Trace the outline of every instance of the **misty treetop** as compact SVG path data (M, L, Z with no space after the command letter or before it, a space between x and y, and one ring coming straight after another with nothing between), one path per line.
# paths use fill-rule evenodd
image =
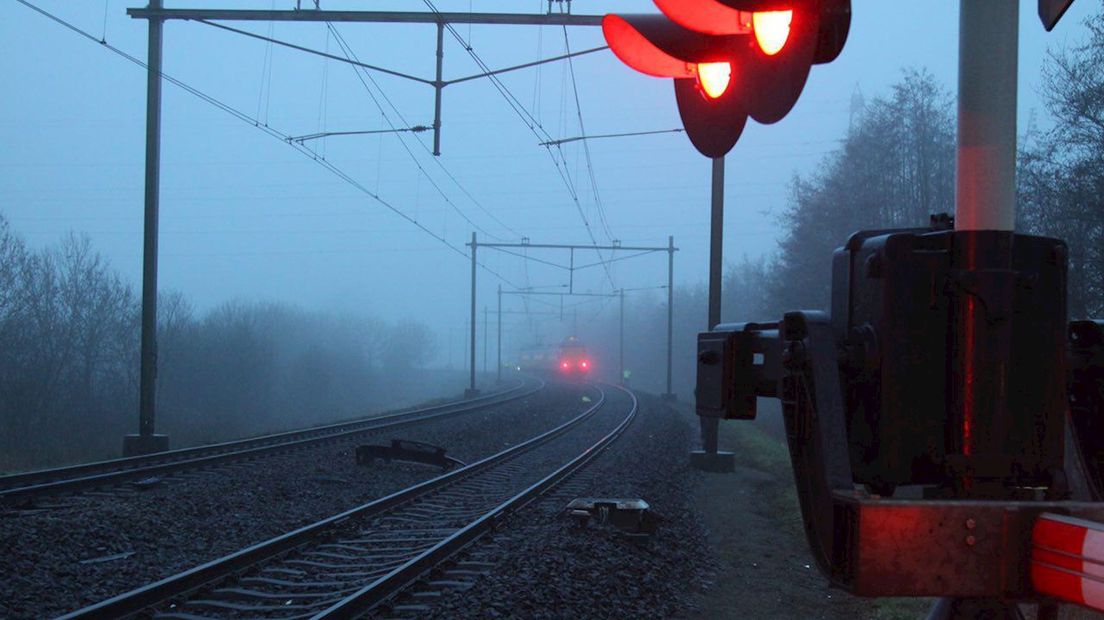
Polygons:
M899 83L857 108L851 127L815 173L794 178L789 204L781 217L784 232L776 255L729 262L726 268L722 294L723 321L774 321L790 309L827 309L830 296L832 254L855 230L928 226L930 214L954 212L955 176L956 106L952 93L924 69L906 69ZM1053 53L1044 80L1045 99L1055 126L1044 133L1031 129L1022 143L1018 164L1018 225L1021 232L1063 238L1070 246L1069 299L1071 318L1104 317L1104 12L1088 20L1089 41ZM704 329L707 314L706 287L699 285L675 290L675 391L690 394L694 384L695 334ZM633 374L656 385L664 365L664 351L653 338L629 343L632 361L648 371ZM639 312L655 326L662 317L663 305L658 299L650 309L629 308L631 323Z
M909 69L887 95L856 105L852 124L837 150L825 157L818 171L809 176L795 176L788 207L781 217L785 230L769 281L773 308L826 308L830 291L830 266L832 254L855 230L923 226L928 223L930 214L954 211L955 137L954 98L928 71Z
M751 282L769 287L768 299L734 300L742 317L745 310L768 309L775 314L794 308L827 308L830 291L831 255L855 230L927 226L931 214L954 212L956 115L953 95L925 70L906 70L900 83L860 108L840 147L826 157L816 174L795 177L788 207L781 217L785 232L773 263L737 267L733 285L747 292ZM1055 125L1044 133L1029 127L1018 157L1018 227L1021 232L1062 238L1070 247L1069 298L1071 318L1104 317L1104 12L1088 19L1089 40L1071 48L1053 51L1043 78L1044 101Z
M1019 180L1019 225L1024 231L1065 239L1070 249L1070 316L1087 318L1104 316L1104 12L1100 12L1085 21L1089 35L1087 40L1073 46L1052 51L1044 72L1043 93L1047 111L1054 121L1053 127L1043 133L1032 129L1020 153Z
M200 316L180 293L163 293L159 300L158 429L171 434L175 446L303 426L334 420L406 399L427 397L425 371L417 371L435 356L436 344L432 331L421 323L405 321L392 325L373 317L308 312L282 304L230 301ZM122 280L85 237L69 234L55 247L31 250L0 214L0 470L117 456L123 435L136 429L140 303L131 286Z

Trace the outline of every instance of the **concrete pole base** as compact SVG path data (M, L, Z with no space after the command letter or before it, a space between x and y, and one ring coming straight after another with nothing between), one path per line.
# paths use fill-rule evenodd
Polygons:
M697 450L690 453L690 466L695 469L702 471L717 473L733 473L735 470L735 453L722 451L713 453Z
M465 389L464 398L467 399L478 397L482 392L478 389L472 389L468 388L470 389Z
M164 434L141 435L139 434L129 434L124 437L123 456L128 457L139 456L169 451L169 436Z
M665 393L661 395L661 400L669 402L673 402L677 401L677 395L673 393Z

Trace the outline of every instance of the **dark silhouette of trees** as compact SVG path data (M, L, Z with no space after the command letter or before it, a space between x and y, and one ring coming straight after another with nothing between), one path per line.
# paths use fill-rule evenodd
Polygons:
M1020 155L1019 182L1020 228L1027 232L1061 238L1068 242L1070 253L1069 310L1074 317L1104 317L1104 15L1102 11L1084 21L1090 36L1079 45L1052 51L1044 69L1042 94L1055 126L1047 132L1032 131Z
M378 319L305 312L282 304L228 302L200 316L178 292L159 296L158 428L170 434L176 447L332 421L426 392L415 376L434 355L434 341L428 327L408 320L392 326ZM122 435L136 426L138 378L139 302L131 286L123 282L87 238L69 234L54 248L32 252L0 215L0 470L118 456Z
M817 173L794 179L789 206L781 218L786 229L770 279L770 305L777 310L788 308L827 308L830 291L830 266L832 253L856 230L928 225L929 214L954 211L955 123L953 99L926 70L905 70L903 79L892 87L889 96L876 98L864 107L838 149L825 157Z

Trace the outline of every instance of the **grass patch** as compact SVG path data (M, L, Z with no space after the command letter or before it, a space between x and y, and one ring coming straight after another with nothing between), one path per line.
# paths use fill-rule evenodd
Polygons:
M770 496L765 499L784 535L806 544L806 540L788 447L784 442L766 433L753 422L721 422L720 441L723 448L735 452L738 465L769 473L781 483L772 486ZM856 603L862 607L859 611L859 618L909 619L925 617L932 604L933 599L901 598L863 599L855 598ZM849 596L840 591L840 596Z

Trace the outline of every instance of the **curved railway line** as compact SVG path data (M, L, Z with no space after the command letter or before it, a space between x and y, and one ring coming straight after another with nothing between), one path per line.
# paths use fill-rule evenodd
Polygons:
M0 477L0 505L18 505L40 497L82 491L174 473L287 452L377 431L388 430L449 415L459 415L518 400L534 394L545 386L543 381L524 378L516 385L505 390L484 396L389 414L257 437L140 456L102 461L86 464L20 473Z
M347 618L362 615L419 581L434 568L490 530L505 514L522 506L559 483L592 460L621 435L638 413L637 397L624 388L595 386L598 396L589 408L561 425L479 461L280 536L71 613L62 618L124 617L138 614L190 620L219 617L284 618ZM459 583L438 579L435 585L446 588Z

